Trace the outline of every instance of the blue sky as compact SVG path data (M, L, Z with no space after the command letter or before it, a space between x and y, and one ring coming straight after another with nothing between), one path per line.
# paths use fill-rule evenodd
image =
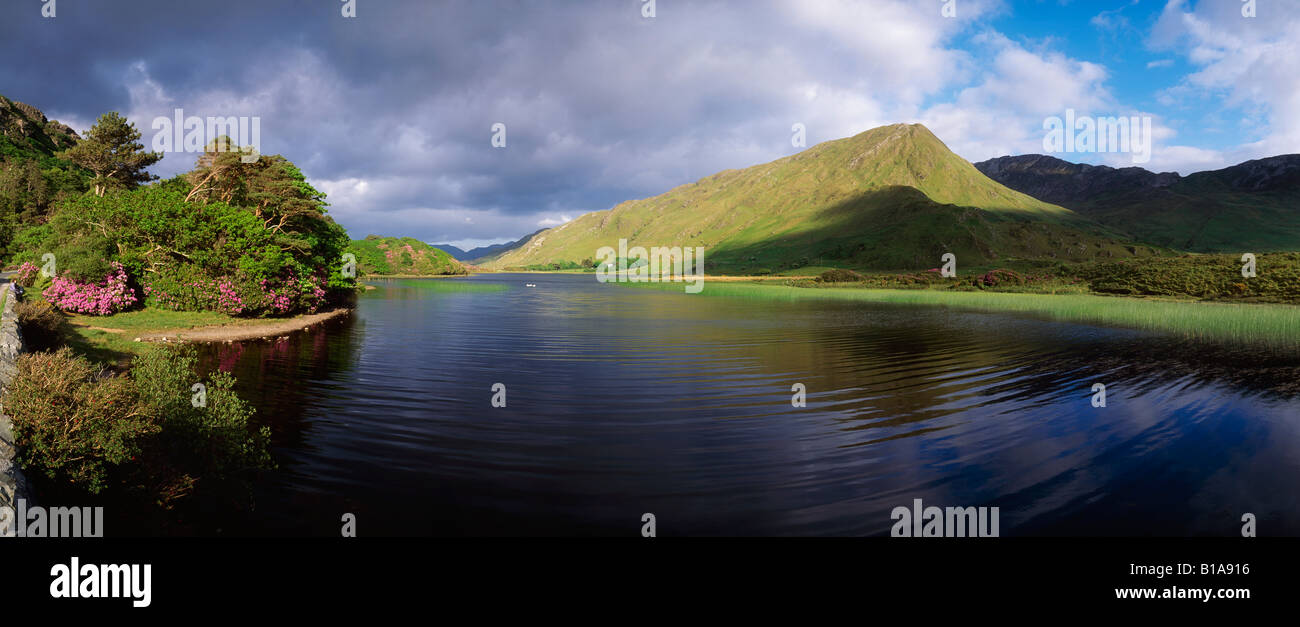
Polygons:
M0 92L83 131L104 111L121 111L151 139L153 121L182 107L189 116L258 116L264 153L288 156L330 197L332 215L354 235L400 235L468 247L503 241L729 169L764 163L799 151L791 140L793 124L805 126L808 146L895 122L923 123L960 156L974 162L1006 154L1044 153L1044 121L1073 109L1080 115L1150 117L1154 145L1145 168L1187 174L1300 149L1300 0L1254 0L1255 18L1242 16L1242 0L656 0L654 17L644 15L647 0L356 0L356 18L343 17L335 0L231 0L216 2L57 0L57 17L43 18L39 1L4 3L0 33ZM1134 166L1132 154L1072 152L1054 155L1070 161ZM155 172L167 176L192 169L196 155L180 152L167 155ZM492 126L506 124L507 146L491 146ZM951 1L956 17L942 14Z
M1155 42L1154 33L1168 7L1171 17L1165 19L1164 29L1169 29L1174 16L1185 10L1194 15L1195 3L1179 3L1156 0L1072 1L1023 0L1005 3L990 16L988 26L1032 49L1058 51L1069 57L1103 65L1109 74L1105 84L1120 103L1163 115L1178 132L1179 142L1205 149L1224 151L1237 147L1244 132L1256 141L1262 133L1246 119L1250 111L1249 103L1229 103L1226 94L1210 89L1200 90L1196 97L1176 98L1167 93L1183 84L1187 76L1199 69L1175 48ZM1270 19L1280 10L1292 14L1300 5L1285 0L1255 4L1256 19ZM1244 3L1239 0L1222 0L1219 15L1239 19L1244 26L1254 24L1230 11L1240 11ZM1201 166L1169 161L1170 168L1188 173ZM1104 162L1094 156L1079 154L1070 160L1085 162ZM968 36L960 45L976 54L981 53ZM1118 116L1129 111L1113 111Z

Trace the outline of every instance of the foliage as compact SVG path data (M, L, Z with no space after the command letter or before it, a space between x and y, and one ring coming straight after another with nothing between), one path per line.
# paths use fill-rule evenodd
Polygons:
M58 263L58 277L79 283L90 283L113 271L109 261L114 259L141 288L149 303L177 310L209 310L241 315L276 315L315 310L326 302L329 290L351 287L352 280L342 276L342 253L347 242L345 231L327 217L299 225L304 230L292 233L270 229L253 211L221 202L186 202L184 187L171 181L130 192L110 192L103 197L87 195L64 204L46 227L25 232L22 237L35 245L15 259L39 261L39 252L52 249Z
M445 251L413 238L399 238L370 235L362 240L352 240L347 251L356 256L358 268L362 274L396 275L459 275L467 273L463 265Z
M1020 286L1024 285L1029 281L1026 277L1014 271L1006 269L994 269L976 278L973 282L976 287L985 288L993 288L1011 286Z
M39 270L36 265L30 262L24 262L18 269L13 279L15 283L25 288L29 288L34 285L39 273Z
M21 461L26 468L58 482L75 484L93 493L102 490L107 484L110 468L127 463L140 454L144 439L160 429L139 404L130 379L108 375L99 368L65 348L53 353L30 353L18 358L16 376L4 391L3 405L12 418L14 434L21 451Z
M859 282L865 280L865 277L858 273L851 270L843 269L834 269L823 272L819 275L818 280L826 283Z
M1241 255L1193 255L1147 260L1137 264L1133 261L1096 264L1082 268L1078 273L1089 281L1093 291L1104 293L1185 297L1211 300L1232 299L1300 303L1300 253L1258 254L1255 277L1243 278Z
M136 358L130 374L141 401L162 428L165 452L173 463L191 475L224 476L228 474L270 466L269 427L254 428L251 422L254 410L234 392L235 378L227 372L214 372L207 383L204 404L196 407L193 396L197 358L192 346L149 351Z
M222 480L250 470L270 467L269 430L251 425L253 410L232 391L236 380L225 372L212 375L202 404L195 402L193 395L196 359L192 349L157 349L138 356L129 375L111 375L66 348L50 353L30 353L19 358L16 376L4 393L3 402L11 417L25 467L50 479L96 493L115 483L128 487L146 484L162 502L177 498L201 479Z
M103 196L108 189L132 189L155 178L146 172L147 168L162 159L162 153L144 152L140 142L141 134L133 124L116 112L110 112L100 116L97 122L75 146L62 152L60 156L92 173L91 185L97 195Z
M43 297L54 306L68 312L101 315L108 315L131 308L139 301L133 289L127 285L127 277L121 263L111 262L111 270L100 283L83 283L64 277L57 277L53 279L51 286L42 292Z
M66 323L66 317L48 302L39 300L29 300L16 303L14 309L26 348L32 351L41 351L50 350L59 346Z
M48 119L35 107L11 101L0 95L0 254L7 254L15 249L12 239L23 226L43 222L57 203L86 191L90 174L81 168L55 155L62 149L73 146L78 140L76 133L64 125Z

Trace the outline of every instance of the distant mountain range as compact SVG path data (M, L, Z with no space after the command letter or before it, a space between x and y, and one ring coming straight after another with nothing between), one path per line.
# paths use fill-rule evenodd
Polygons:
M1247 252L1300 250L1300 155L1293 154L1249 161L1228 168L1182 176L1175 173L1154 173L1138 167L1115 168L1071 163L1050 156L1030 155L997 158L974 164L982 173L1010 188L1068 208L1141 242L1193 252Z
M479 247L466 251L455 246L447 244L431 244L436 248L445 251L457 260L474 263L487 261L522 245L535 235L548 229L540 229L515 241Z
M952 152L924 126L899 124L873 129L850 138L826 142L777 161L740 170L728 170L648 199L627 201L609 210L594 212L538 234L486 264L489 268L590 266L599 247L616 246L620 237L640 246L705 246L707 270L712 273L764 273L823 266L910 270L937 268L944 253L954 252L966 267L1007 263L1012 260L1079 261L1161 254L1163 250L1137 242L1118 229L998 183Z

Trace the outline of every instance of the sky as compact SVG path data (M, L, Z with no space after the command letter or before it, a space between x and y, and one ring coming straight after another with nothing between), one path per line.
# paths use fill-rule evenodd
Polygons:
M0 0L0 92L84 132L103 112L118 111L134 122L152 147L157 117L258 117L262 153L283 155L300 166L312 184L328 194L330 214L358 238L372 233L471 247L510 240L631 199L653 196L720 171L764 163L803 150L794 139L800 124L808 147L887 124L923 123L956 153L972 162L999 156L1044 152L1045 120L1066 115L1151 119L1150 162L1134 163L1134 154L1078 151L1053 155L1071 161L1190 174L1276 154L1300 153L1300 0L512 0L118 0ZM177 150L150 171L165 178L192 169L196 155Z

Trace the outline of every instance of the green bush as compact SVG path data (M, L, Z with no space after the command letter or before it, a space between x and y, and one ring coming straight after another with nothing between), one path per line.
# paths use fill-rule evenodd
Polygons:
M31 351L45 351L61 346L67 318L57 309L46 301L37 301L23 301L15 304L14 309L26 348Z
M858 282L864 281L865 277L859 273L846 269L832 269L824 272L819 275L818 280L827 283L835 283Z
M206 296L177 291L173 309L227 311L235 306L217 307L222 290L213 282L228 281L242 298L254 300L241 310L242 315L295 313L324 305L332 289L338 297L356 285L352 278L342 276L343 254L349 242L345 230L323 214L323 209L303 210L271 225L256 209L217 201L205 202L187 201L184 185L174 180L128 192L110 192L104 196L86 195L61 203L47 225L22 231L14 242L22 248L11 261L42 265L42 254L55 254L58 275L80 282L101 282L113 261L122 263L129 277L143 287L160 281L172 288L186 286L197 278L208 282ZM289 302L289 312L276 306L271 291Z
M1028 281L1025 277L1011 270L1005 269L994 269L976 278L973 283L975 287L984 288L992 288L1012 286L1024 286Z
M1171 296L1213 300L1239 299L1269 302L1300 302L1300 253L1258 254L1256 277L1246 278L1241 276L1242 263L1240 255L1189 255L1095 264L1082 268L1079 272L1095 292L1135 295Z
M95 365L65 348L53 353L29 353L18 358L15 378L4 391L3 404L12 419L14 435L21 451L19 460L28 469L59 483L77 485L95 494L107 485L110 468L132 461L141 452L145 439L159 430L158 424L138 405L133 384L129 379L108 375Z
M143 487L156 502L166 504L181 496L199 481L231 479L244 472L270 466L269 429L252 426L253 409L234 392L235 378L219 371L208 379L202 404L192 386L200 381L195 371L196 359L193 348L157 348L139 355L128 375L111 375L65 348L51 353L30 353L19 357L16 376L4 392L3 404L13 421L14 432L25 467L58 483L97 493L114 484L131 491Z
M199 381L195 375L197 359L193 347L183 347L152 350L136 358L130 374L135 383L141 402L163 427L164 443L170 458L188 473L197 476L224 476L233 473L270 466L269 443L270 433L268 428L253 429L251 422L254 410L234 392L235 378L228 373L217 371L205 384L205 406L195 407L193 385Z

